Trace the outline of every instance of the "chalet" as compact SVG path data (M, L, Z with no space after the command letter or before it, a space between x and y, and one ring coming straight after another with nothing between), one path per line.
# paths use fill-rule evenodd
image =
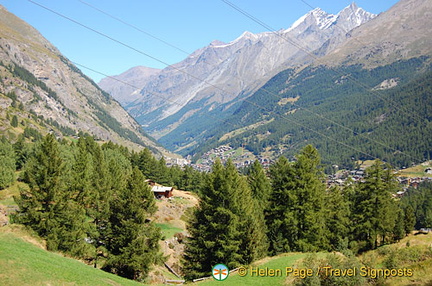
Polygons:
M173 195L173 189L172 187L168 187L157 185L153 186L152 185L151 191L154 193L155 197L159 199L163 197L168 198L172 197Z
M151 186L151 190L156 198L159 199L164 198L162 197L169 198L173 196L173 187L169 187L163 186L158 184L152 180L146 180L147 183Z

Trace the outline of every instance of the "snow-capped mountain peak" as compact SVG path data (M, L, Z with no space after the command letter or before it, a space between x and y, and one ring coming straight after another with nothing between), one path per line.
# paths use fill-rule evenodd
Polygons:
M336 15L332 14L326 12L320 8L316 8L306 14L293 23L291 27L285 31L285 33L295 29L300 26L314 24L321 30L329 29L328 28L337 22L346 21L350 22L350 29L359 26L375 17L376 15L368 12L357 6L355 1L346 7Z

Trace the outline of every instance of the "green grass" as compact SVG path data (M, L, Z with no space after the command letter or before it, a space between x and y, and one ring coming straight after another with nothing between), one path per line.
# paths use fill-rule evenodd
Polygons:
M399 171L399 176L408 177L432 177L432 174L428 174L424 171L428 168L432 167L431 165L432 165L431 163L423 165L418 165L405 169Z
M13 232L7 232L12 227L5 227L0 229L0 285L143 285L143 284L119 277L94 268L76 260L64 257L58 254L46 251L20 238L20 235Z
M28 185L22 182L14 181L14 183L10 186L2 190L0 190L0 204L5 205L3 206L13 205L17 205L14 200L12 196L19 196L20 190L21 188L26 189L28 189ZM20 172L16 172L16 177L18 177Z
M183 230L183 229L170 225L172 224L164 223L157 223L156 225L160 228L161 228L162 235L166 238L164 239L168 239L173 237L175 233L182 232Z

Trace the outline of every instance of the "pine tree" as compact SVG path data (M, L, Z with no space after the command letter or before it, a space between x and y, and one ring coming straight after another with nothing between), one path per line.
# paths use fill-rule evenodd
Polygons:
M1 138L0 141L0 190L7 187L15 181L15 168L16 170L15 161L15 154L11 144L4 138Z
M66 252L79 257L87 257L92 250L90 246L86 243L88 225L86 219L84 208L75 201L72 193L67 190L64 174L65 164L61 156L58 143L53 135L49 134L43 138L41 142L36 147L25 168L24 177L29 186L29 190L21 190L20 195L16 200L20 208L19 215L16 216L18 222L22 223L31 227L41 236L47 240L47 248L50 250L58 250Z
M335 186L329 189L325 197L326 224L328 231L329 244L330 244L332 250L340 251L348 248L348 237L350 230L350 211L348 198L344 194L340 187Z
M353 214L352 220L354 225L356 226L353 230L353 240L360 242L359 251L377 248L380 243L383 244L389 239L393 237L397 207L396 203L392 196L396 192L398 187L391 169L388 165L384 165L381 161L376 160L373 165L365 170L366 174L363 182L358 185L357 191L354 197Z
M147 276L151 265L156 263L161 260L158 243L161 237L160 230L151 222L146 221L156 210L154 197L150 190L149 186L145 183L144 177L139 169L135 167L130 177L127 181L127 186L123 189L115 191L116 200L111 200L111 207L109 219L111 231L107 246L109 253L108 261L103 269L131 279L141 280Z
M58 144L53 135L49 134L36 146L33 155L29 160L24 171L24 180L29 184L30 190L28 191L22 190L18 202L23 215L19 217L21 222L34 228L41 236L45 237L51 232L54 222L55 213L58 211L60 204L64 198L64 183L61 179L62 172L64 167L63 161L60 156Z
M12 118L11 122L11 126L14 127L18 127L18 119L16 115L15 114Z
M18 139L13 145L16 157L16 168L17 170L21 170L25 164L29 155L30 149L26 143L25 142L24 136L21 134L18 138Z
M195 192L199 192L198 191L203 179L201 172L194 170L193 167L187 165L184 167L178 182L176 184L179 189Z
M255 161L247 172L249 185L252 191L252 195L259 205L263 212L268 206L269 197L271 192L271 185L269 180L266 175L265 171L259 161Z
M265 256L268 250L268 244L262 203L255 199L245 177L240 174L231 160L228 160L225 169L225 178L228 184L228 188L232 190L230 209L238 216L240 225L241 235L241 241L239 253L242 257L242 264L249 264L254 261Z
M233 190L226 186L227 182L225 176L224 168L218 159L213 166L211 174L208 175L200 191L200 203L188 225L188 229L190 236L186 244L184 256L184 271L186 279L191 279L201 277L209 274L213 265L219 263L223 263L231 268L235 267L241 263L241 255L238 253L240 248L240 241L239 222L238 218L229 207L231 196L234 195Z
M75 154L74 162L72 168L73 175L72 182L70 187L74 197L77 202L87 208L90 207L91 202L92 198L91 193L93 189L92 182L92 175L94 171L93 163L91 154L88 152L86 143L84 137L79 137Z
M402 208L398 208L397 212L396 213L395 223L393 231L393 241L397 241L397 242L404 238L406 236L405 231L405 216L404 211Z
M144 174L145 178L149 179L156 180L155 176L156 174L155 170L158 166L158 162L151 153L149 149L145 148L143 150L138 153L138 159L137 161L138 167L142 172Z
M327 249L329 246L326 239L327 235L325 226L324 199L325 188L322 170L320 168L320 158L317 150L309 144L301 152L297 157L297 161L291 164L287 160L286 158L282 157L270 169L273 191L270 197L270 205L267 217L269 228L269 237L271 245L271 250L273 254L290 251L312 251L320 249Z
M281 156L270 168L270 172L272 187L272 191L269 200L269 207L266 213L266 218L268 229L268 236L270 244L269 252L273 255L290 251L298 237L297 228L297 221L291 210L294 206L297 200L296 194L292 191L295 186L294 180L295 176L293 167L285 157Z
M414 229L415 222L415 218L414 211L411 205L408 205L404 210L404 225L405 235L407 235L411 233Z
M109 173L108 168L108 164L100 146L96 143L92 137L84 135L83 140L88 153L91 159L91 163L88 164L92 166L91 179L91 190L88 194L86 209L87 216L91 218L94 230L89 238L95 248L94 259L94 267L98 267L98 258L101 256L106 256L107 252L106 248L111 230L109 221L110 211L110 203L113 198L112 187L112 178ZM84 148L80 143L78 148ZM82 153L86 153L84 149Z
M200 190L200 205L195 211L192 219L189 223L188 228L191 237L187 240L184 257L184 269L187 279L201 277L210 273L211 267L218 263L225 263L230 269L243 264L248 264L266 254L268 245L265 233L265 225L262 211L258 203L253 197L246 178L240 174L230 159L224 167L218 159L213 166L212 171L206 178Z

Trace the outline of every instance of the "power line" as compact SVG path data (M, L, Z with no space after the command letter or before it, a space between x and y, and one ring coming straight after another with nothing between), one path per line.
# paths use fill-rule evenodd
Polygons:
M225 3L245 16L265 28L269 30L276 35L299 49L304 52L309 56L313 58L316 62L320 63L320 57L316 56L310 51L300 45L289 39L283 36L279 33L273 28L257 18L242 9L231 2L227 0L220 0ZM335 70L332 70L341 76L345 76L352 81L361 87L362 87L371 94L375 95L384 101L392 103L394 108L400 111L405 111L400 108L392 101L384 98L379 92L369 90L369 87L367 86L350 75L345 75ZM407 112L405 113L412 117L417 116L417 119L424 120L413 113ZM303 0L300 1L305 3Z
M71 18L49 8L32 0L26 0L46 10L55 14L80 26L95 33L112 41L121 45L138 53L154 60L165 65L165 66L169 66L173 69L177 71L185 74L197 80L217 89L227 94L224 90L219 87L200 78L179 68L151 55L143 51L133 47L132 46L114 38L104 33L92 28L77 21Z
M146 35L158 41L187 55L191 54L187 51L162 39L144 30L117 17L104 11L104 10L100 9L93 5L89 3L82 0L77 0L80 2L85 5L117 21Z
M98 34L130 49L143 55L155 60L168 66L169 64L161 60L146 53L131 46L113 38L105 34L83 24L73 19L55 11L32 0L27 0L30 2L57 15L70 21L93 32ZM373 156L346 144L336 140L332 138L313 129L296 122L281 115L279 115L283 118L288 121L292 122L297 125L301 126L315 133L346 147L368 156L373 158ZM223 89L205 81L183 70L179 69L175 67L171 67L180 72L184 73L188 75L221 91L227 93ZM267 110L261 106L259 106L253 102L247 100L243 100L268 112L275 113L270 110ZM168 100L165 97L164 100ZM173 102L179 104L176 102L170 101ZM223 122L227 123L226 121Z
M258 108L273 114L282 118L290 122L309 130L314 133L326 138L339 144L371 158L377 159L378 158L368 153L362 151L349 145L339 141L313 129L295 121L295 120L290 119L283 115L274 113L274 112L259 105L254 102L247 100L244 101ZM138 87L114 77L101 72L84 65L80 64L76 62L72 62L76 65L82 67L91 71L107 77L134 88L138 88ZM223 123L228 124L234 127L237 127L231 123L212 116L211 117ZM170 100L159 95L152 93L152 94L157 96L165 100L170 101L176 104L180 104L175 101Z
M319 63L320 58L299 44L283 36L279 33L273 28L254 16L227 0L220 0L232 8L263 27L267 29L285 41L291 44L307 54L308 56L312 57L315 61ZM400 108L393 102L389 100L382 97L380 93L370 90L368 86L367 86L350 75L345 75L335 70L331 69L336 73L341 76L345 76L353 82L361 87L365 89L365 91L373 95L375 95L384 101L391 103L394 108L401 112L405 111ZM344 129L349 130L355 133L355 131L333 120L327 118L304 107L302 108ZM363 137L380 145L399 152L407 156L416 161L413 157L397 149L393 148L362 134L358 133L357 134ZM411 112L405 112L411 116L417 116L418 119L422 120L422 118ZM310 7L314 8L305 2L306 1L300 0ZM292 105L298 105L294 103Z
M169 46L186 54L190 54L182 49L145 31L140 28L125 21L115 16L114 16L103 10L82 0L78 0L78 1L99 12L121 23L138 31L159 41ZM241 13L248 17L252 18L263 26L269 30L274 30L274 29L250 14L239 8L228 1L223 1ZM343 129L347 130L351 132L356 133L355 131L333 120L327 118L322 115L315 112L305 107L301 107L306 111L330 122L338 126ZM287 41L299 49L305 49L293 41L289 41L289 39L282 37ZM265 91L271 95L281 99L283 98L273 92L269 91L264 88L260 88ZM386 148L394 149L378 141L374 142ZM216 66L205 61L204 63L212 66ZM239 76L234 75L235 78L242 80ZM368 137L368 140L374 141L374 140ZM402 151L395 149L394 150L404 153ZM297 104L293 103L291 104L298 106ZM275 33L279 36L281 34ZM364 137L361 133L360 136Z
M144 34L160 41L165 44L186 54L190 54L189 53L180 48L149 33L117 17L110 14L105 11L90 4L82 0L77 0L80 2L103 14L140 32ZM327 118L322 115L311 110L305 107L301 107L306 111L319 117L327 121L353 133L357 133L355 131L333 120ZM274 30L274 29L250 14L240 9L234 5L230 5L231 3L223 1L238 11L247 16L251 17L269 30ZM371 138L367 137L368 140L373 141L378 144L389 149L393 149L402 153L402 151L392 148L382 143ZM264 88L260 88L263 90L267 92L267 93L280 99L282 98L273 92L269 91ZM289 41L289 39L283 38L293 45L300 49L305 49L293 41ZM203 63L213 66L217 66L204 61ZM242 80L239 76L233 75L237 79ZM291 103L296 106L300 106L294 103ZM365 135L358 134L363 137ZM280 37L279 33L276 34Z

